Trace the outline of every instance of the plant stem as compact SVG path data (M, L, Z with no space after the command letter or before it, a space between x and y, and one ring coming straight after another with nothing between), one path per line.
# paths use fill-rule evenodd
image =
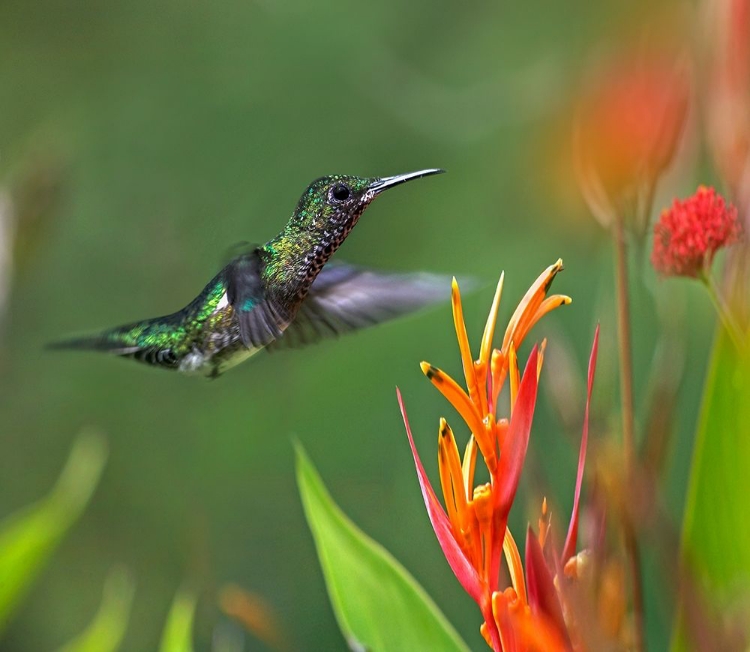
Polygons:
M616 220L615 241L616 289L618 327L618 344L620 364L620 376L623 430L623 443L626 462L628 471L632 471L635 458L634 417L633 404L632 364L629 297L627 255L627 246L622 219Z
M745 351L745 344L741 329L734 318L730 309L723 298L717 285L714 277L710 270L705 270L699 277L703 282L715 307L720 320L735 346L739 352Z
M615 222L614 242L615 246L616 290L618 326L618 341L620 368L621 406L623 425L623 447L628 481L634 481L636 459L631 341L627 249L626 237L622 218L617 218ZM640 558L635 526L630 517L626 515L622 518L632 581L634 619L635 623L636 649L645 652L643 589L640 568Z

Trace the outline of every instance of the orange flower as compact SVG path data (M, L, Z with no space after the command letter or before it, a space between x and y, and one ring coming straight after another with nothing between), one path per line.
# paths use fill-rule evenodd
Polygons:
M732 194L744 211L750 200L750 42L747 37L750 26L750 2L746 0L729 0L725 1L707 0L707 23L706 44L711 55L710 73L707 77L708 91L704 93L708 133L708 142L717 165Z
M689 96L689 86L687 72L661 55L645 59L632 56L610 65L584 96L575 125L575 144L576 166L582 191L592 213L608 228L615 219L623 219L628 212L637 212L638 221L628 223L640 233L644 233L650 204L650 197L656 182L673 158L685 120Z
M423 372L461 415L472 432L462 458L453 431L444 419L440 420L438 440L438 465L445 510L438 500L416 450L402 398L398 396L427 512L443 552L457 579L479 606L484 619L482 633L492 650L569 650L571 644L554 578L558 574L548 568L543 551L546 535L545 527L538 537L527 534L525 575L519 551L507 523L527 451L545 345L533 348L522 376L518 364L517 349L536 322L555 307L570 303L571 299L563 295L545 296L553 280L562 267L561 259L542 273L529 290L512 316L499 349L491 349L503 283L501 276L481 342L479 358L474 361L468 342L458 286L454 279L452 296L453 314L466 383L466 390L443 371L428 363L421 363ZM573 516L562 554L556 557L562 568L575 553L579 502L587 435L585 427L581 450ZM497 418L497 398L507 377L510 385L510 418ZM490 476L490 482L476 485L474 479L478 453L482 456ZM503 558L512 584L502 590L499 584ZM593 379L592 365L589 374L589 398ZM591 360L596 358L596 341Z

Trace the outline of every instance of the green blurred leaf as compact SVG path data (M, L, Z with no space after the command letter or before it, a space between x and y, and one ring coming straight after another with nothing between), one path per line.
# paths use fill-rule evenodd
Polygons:
M160 652L192 652L192 632L194 616L198 597L193 593L184 588L177 592L166 621L159 648Z
M314 538L330 597L338 623L351 648L355 650L373 650L380 652L410 650L469 651L467 647L425 591L385 549L358 529L335 504L301 446L297 444L297 478L306 516Z
M102 437L91 432L77 437L67 462L56 484L48 496L31 506L5 519L0 525L0 632L4 629L16 608L68 530L80 515L87 504L99 480L107 455L106 443Z
M59 652L114 652L119 649L127 629L135 588L134 582L130 574L124 568L117 568L110 573L105 583L101 605L97 614L86 630L59 650Z
M695 443L683 527L682 549L698 582L705 588L713 603L721 607L742 596L748 597L750 589L750 519L743 518L737 503L750 495L750 360L740 355L729 337L722 330L716 340L704 391L703 403ZM690 649L685 640L693 638L677 623L673 650ZM698 628L703 623L692 623Z

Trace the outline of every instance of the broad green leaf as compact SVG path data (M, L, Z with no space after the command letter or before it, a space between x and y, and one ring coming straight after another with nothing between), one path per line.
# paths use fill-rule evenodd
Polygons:
M159 649L160 652L192 652L192 634L193 622L198 596L184 588L178 591L173 602L165 624Z
M469 651L467 647L425 591L387 551L357 528L335 504L301 446L297 444L297 479L306 516L313 535L334 611L340 627L351 649L381 652L412 650L450 651Z
M135 588L133 580L129 573L121 568L112 570L105 583L101 605L97 614L86 630L59 650L59 652L114 652L119 649L126 632Z
M695 442L683 527L682 543L683 553L696 573L696 578L706 590L714 605L727 606L735 599L750 596L750 519L746 518L745 502L750 494L750 358L739 354L726 333L721 331L715 343L705 387L700 419ZM678 622L673 650L686 650L685 633Z
M78 518L87 504L97 484L107 457L106 443L100 435L86 434L77 437L69 458L54 488L45 498L0 522L0 633L4 629L16 608L68 530Z

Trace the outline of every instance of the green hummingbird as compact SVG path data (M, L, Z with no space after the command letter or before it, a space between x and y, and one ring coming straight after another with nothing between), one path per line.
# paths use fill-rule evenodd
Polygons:
M382 273L344 264L325 265L348 235L370 203L385 190L411 180L444 172L439 169L427 169L379 179L344 175L326 176L313 181L302 195L291 217L281 233L262 246L247 248L228 263L187 306L169 315L131 323L92 335L51 344L53 348L89 349L107 352L155 366L213 378L262 350L301 345L380 322L409 312L443 298L447 284L442 277L425 273L403 274Z

